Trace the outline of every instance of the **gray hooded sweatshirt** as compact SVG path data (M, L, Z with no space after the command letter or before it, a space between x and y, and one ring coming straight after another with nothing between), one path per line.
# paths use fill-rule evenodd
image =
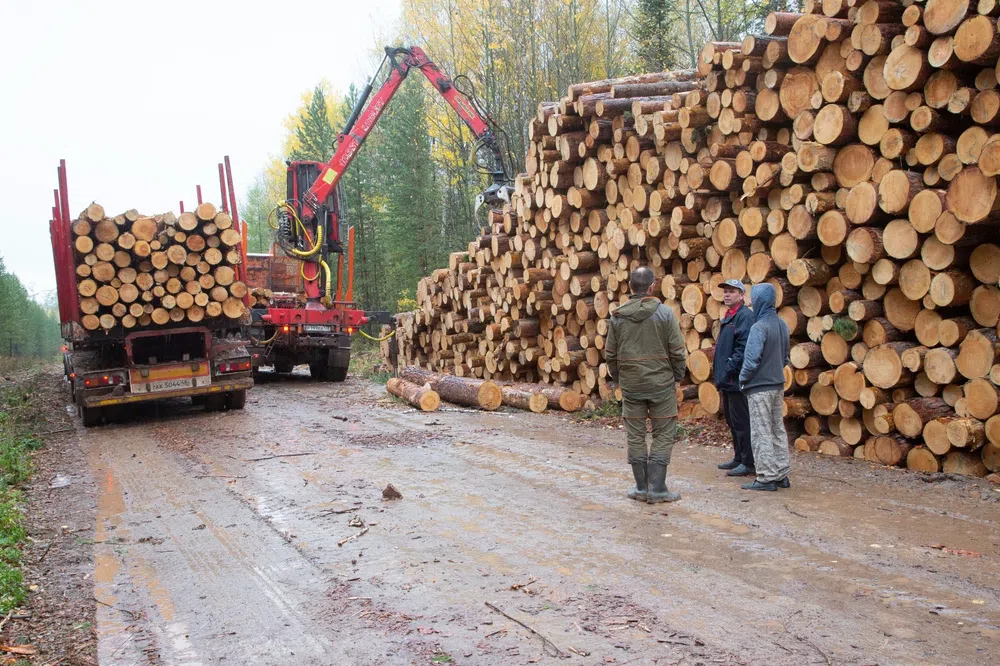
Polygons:
M790 345L789 334L786 324L777 314L775 307L776 292L773 286L767 283L754 285L751 289L751 304L754 312L755 320L751 328L745 350L743 363L739 378L740 386L745 395L770 390L783 390L784 384L783 367L788 364Z

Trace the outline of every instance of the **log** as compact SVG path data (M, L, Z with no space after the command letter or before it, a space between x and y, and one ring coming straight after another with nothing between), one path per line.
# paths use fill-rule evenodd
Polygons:
M917 398L896 404L892 413L893 422L896 428L902 435L912 438L919 436L922 432L925 423L942 416L953 414L951 407L941 398L931 397L929 398Z
M428 387L415 384L396 377L388 379L386 387L390 393L425 412L436 411L440 404L440 398L437 393Z
M948 424L959 417L951 416L942 416L927 422L925 425L922 433L924 444L930 451L936 455L944 455L950 451L952 446L948 436Z
M930 451L927 448L918 446L911 449L908 453L906 459L906 467L911 470L932 473L936 473L941 471L941 464L937 457Z
M399 377L418 386L428 385L445 401L465 406L475 407L491 411L497 409L502 403L502 393L500 387L492 381L458 377L430 372L414 366L407 366L400 371Z
M536 413L543 413L548 407L548 400L545 395L541 392L541 387L537 388L520 385L501 385L501 391L503 404L511 407Z
M945 473L962 475L974 477L984 477L987 473L987 469L979 454L956 450L949 453L945 456L942 462L941 471Z
M904 369L901 357L902 353L914 347L914 343L906 342L890 342L870 349L864 359L863 368L864 375L874 386L884 389L889 389L894 387L904 380Z
M890 435L881 435L873 438L872 447L876 461L888 466L896 466L906 461L908 454L914 445L903 437Z
M955 360L955 367L961 375L969 379L988 377L993 366L1000 358L1000 344L998 344L996 331L992 329L979 329L969 332L959 347L959 352Z

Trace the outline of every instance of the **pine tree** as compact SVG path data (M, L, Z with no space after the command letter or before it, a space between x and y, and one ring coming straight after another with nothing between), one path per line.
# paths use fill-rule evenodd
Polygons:
M383 183L377 176L377 166L382 152L383 136L377 128L368 138L356 155L350 167L343 175L339 185L343 207L341 217L347 224L355 228L355 299L366 309L385 309L390 307L386 297L384 254L382 250L384 230L384 194L381 190ZM342 100L341 109L344 116L349 116L360 92L352 85L347 96Z
M310 160L327 162L333 154L333 145L336 138L336 133L332 126L328 115L326 98L321 86L317 85L314 89L308 107L300 116L301 124L295 128L295 133L298 140L298 146L289 157L293 160Z
M663 71L673 68L677 62L677 56L673 30L677 17L674 0L638 0L633 15L632 35L635 41L636 56L641 70L650 72Z
M385 160L380 171L385 176L380 187L385 194L386 260L392 306L407 293L411 296L418 280L443 263L456 239L443 237L441 218L441 189L431 156L431 146L426 117L426 99L422 85L410 85L402 88L384 117L380 128L384 135Z

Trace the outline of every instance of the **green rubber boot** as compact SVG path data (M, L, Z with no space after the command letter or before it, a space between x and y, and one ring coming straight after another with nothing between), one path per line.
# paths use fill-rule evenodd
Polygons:
M635 480L636 486L627 493L627 498L643 502L647 501L647 469L646 462L631 463L631 466Z
M646 501L649 503L673 502L681 499L680 493L670 492L667 487L665 482L667 469L667 465L649 462L647 465L647 471L649 487Z

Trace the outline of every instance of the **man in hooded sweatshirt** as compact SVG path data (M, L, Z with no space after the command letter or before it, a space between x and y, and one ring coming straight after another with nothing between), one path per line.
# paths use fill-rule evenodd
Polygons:
M612 316L605 348L605 356L611 379L619 383L623 396L622 414L625 422L629 460L637 486L628 493L629 498L652 503L677 501L680 494L668 490L665 480L675 438L678 412L675 385L685 375L686 349L677 318L672 311L652 295L656 282L650 269L641 266L630 274L630 299L618 308ZM652 444L648 453L646 443L646 417L652 421Z
M789 488L788 474L790 470L788 442L782 415L784 388L784 367L788 364L790 345L788 327L777 314L775 307L776 293L774 287L766 282L751 287L751 303L754 313L754 320L745 349L743 363L739 376L740 388L747 397L749 409L751 440L757 475L755 481L743 485L742 489L774 491L779 487Z

